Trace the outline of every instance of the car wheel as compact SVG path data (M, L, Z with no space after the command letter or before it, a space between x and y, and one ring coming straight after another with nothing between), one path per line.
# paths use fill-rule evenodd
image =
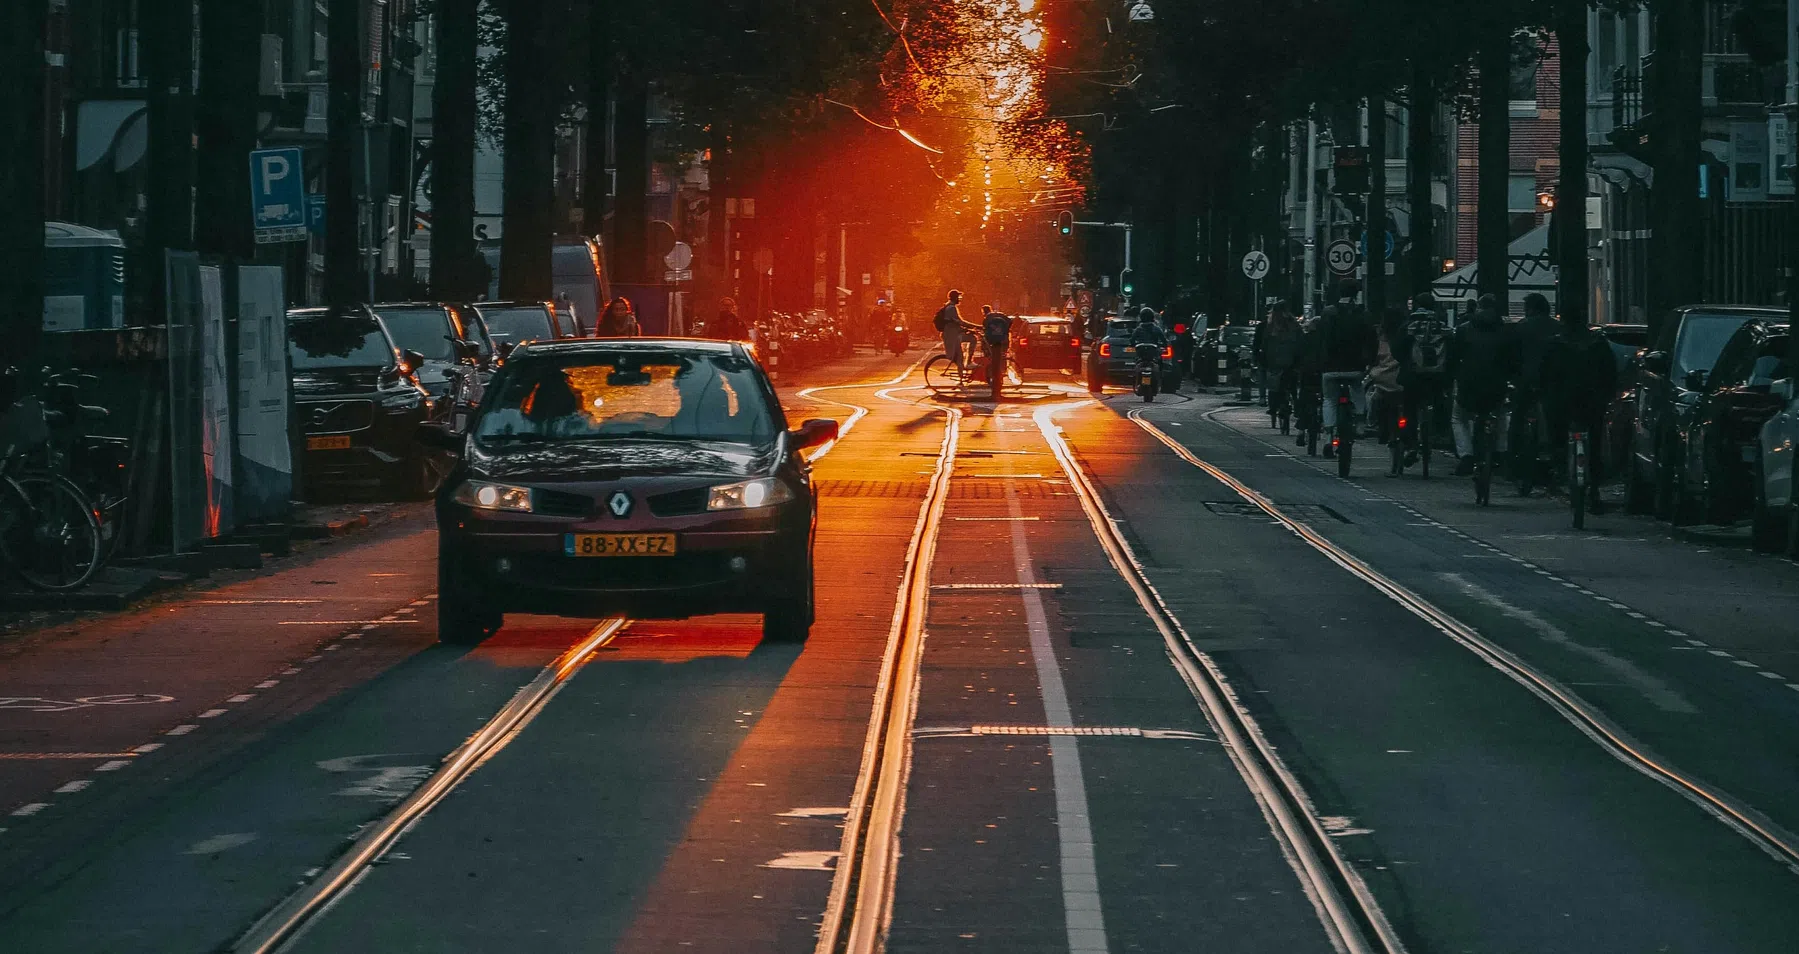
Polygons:
M805 643L815 618L814 577L809 560L803 568L804 578L798 581L785 593L770 600L764 607L763 640L769 643Z
M1754 507L1752 521L1752 547L1759 552L1772 553L1780 550L1785 541L1788 520L1786 514L1774 511L1767 503L1765 489L1765 474L1763 465L1758 459L1754 474Z
M441 643L455 645L476 645L501 628L504 614L491 608L480 591L457 568L459 561L457 555L440 545L438 569L438 638Z

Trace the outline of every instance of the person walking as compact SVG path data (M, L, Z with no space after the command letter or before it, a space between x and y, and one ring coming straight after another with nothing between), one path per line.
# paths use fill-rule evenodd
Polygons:
M631 302L622 295L610 300L596 324L595 337L636 337L642 334Z
M728 341L744 340L748 337L746 325L738 313L737 306L733 298L725 297L720 300L720 309L718 314L706 327L706 336L717 340Z
M1513 476L1519 483L1519 495L1528 497L1533 485L1546 478L1540 456L1547 442L1553 454L1560 449L1546 439L1545 428L1546 419L1540 404L1545 384L1543 378L1545 357L1565 330L1553 315L1547 298L1538 292L1524 297L1524 318L1515 328L1518 341L1520 365L1513 405L1511 446L1514 450L1512 461Z
M948 292L946 304L935 314L933 321L934 327L940 333L946 353L959 372L965 375L967 371L964 350L964 322L960 315L958 306L963 294L958 290L953 289Z
M1475 464L1472 434L1474 421L1482 415L1492 413L1500 416L1495 428L1496 454L1506 450L1507 430L1504 408L1509 389L1519 372L1520 360L1517 336L1503 319L1495 296L1489 294L1481 297L1472 317L1458 326L1451 340L1448 369L1455 391L1454 425L1459 459L1456 476L1472 476Z
M1552 340L1543 357L1541 401L1554 448L1566 446L1570 430L1588 434L1587 511L1596 515L1605 512L1598 489L1605 479L1603 468L1606 455L1600 451L1607 413L1616 390L1618 373L1615 355L1604 334L1577 318L1563 317L1561 334Z

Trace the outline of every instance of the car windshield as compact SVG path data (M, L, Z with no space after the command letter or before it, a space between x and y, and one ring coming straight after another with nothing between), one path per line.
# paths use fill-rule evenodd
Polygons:
M288 323L288 334L292 366L297 370L343 367L386 367L395 364L394 352L373 316L337 315L293 320Z
M481 443L639 438L705 440L762 445L777 434L776 419L751 362L734 353L630 351L525 358L509 365L491 392L474 434Z
M1737 315L1712 315L1689 313L1682 324L1672 364L1672 381L1683 382L1692 370L1711 371L1725 346L1740 327L1750 319Z
M547 311L541 306L495 309L483 307L480 311L491 334L498 339L515 343L537 340L547 340L555 337Z
M1115 320L1108 323L1107 332L1107 337L1127 338L1132 335L1137 325L1136 321Z
M452 330L446 311L437 307L415 308L382 308L378 312L398 347L404 350L416 351L430 360L454 362L455 355L450 338Z

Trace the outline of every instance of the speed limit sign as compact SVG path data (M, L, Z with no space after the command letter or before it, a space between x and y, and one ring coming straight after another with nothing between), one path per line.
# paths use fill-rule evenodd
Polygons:
M1359 253L1354 243L1347 240L1337 240L1328 246L1326 254L1327 267L1334 273L1340 275L1348 275L1354 272L1358 263Z
M1246 254L1241 263L1244 274L1251 280L1259 281L1267 275L1271 264L1266 254L1259 250L1252 250Z

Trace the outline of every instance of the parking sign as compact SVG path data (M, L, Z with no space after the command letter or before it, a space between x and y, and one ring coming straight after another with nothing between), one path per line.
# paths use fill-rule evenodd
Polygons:
M307 237L306 204L301 152L298 147L253 150L250 154L249 171L251 179L253 225L257 243L274 243L303 240Z

